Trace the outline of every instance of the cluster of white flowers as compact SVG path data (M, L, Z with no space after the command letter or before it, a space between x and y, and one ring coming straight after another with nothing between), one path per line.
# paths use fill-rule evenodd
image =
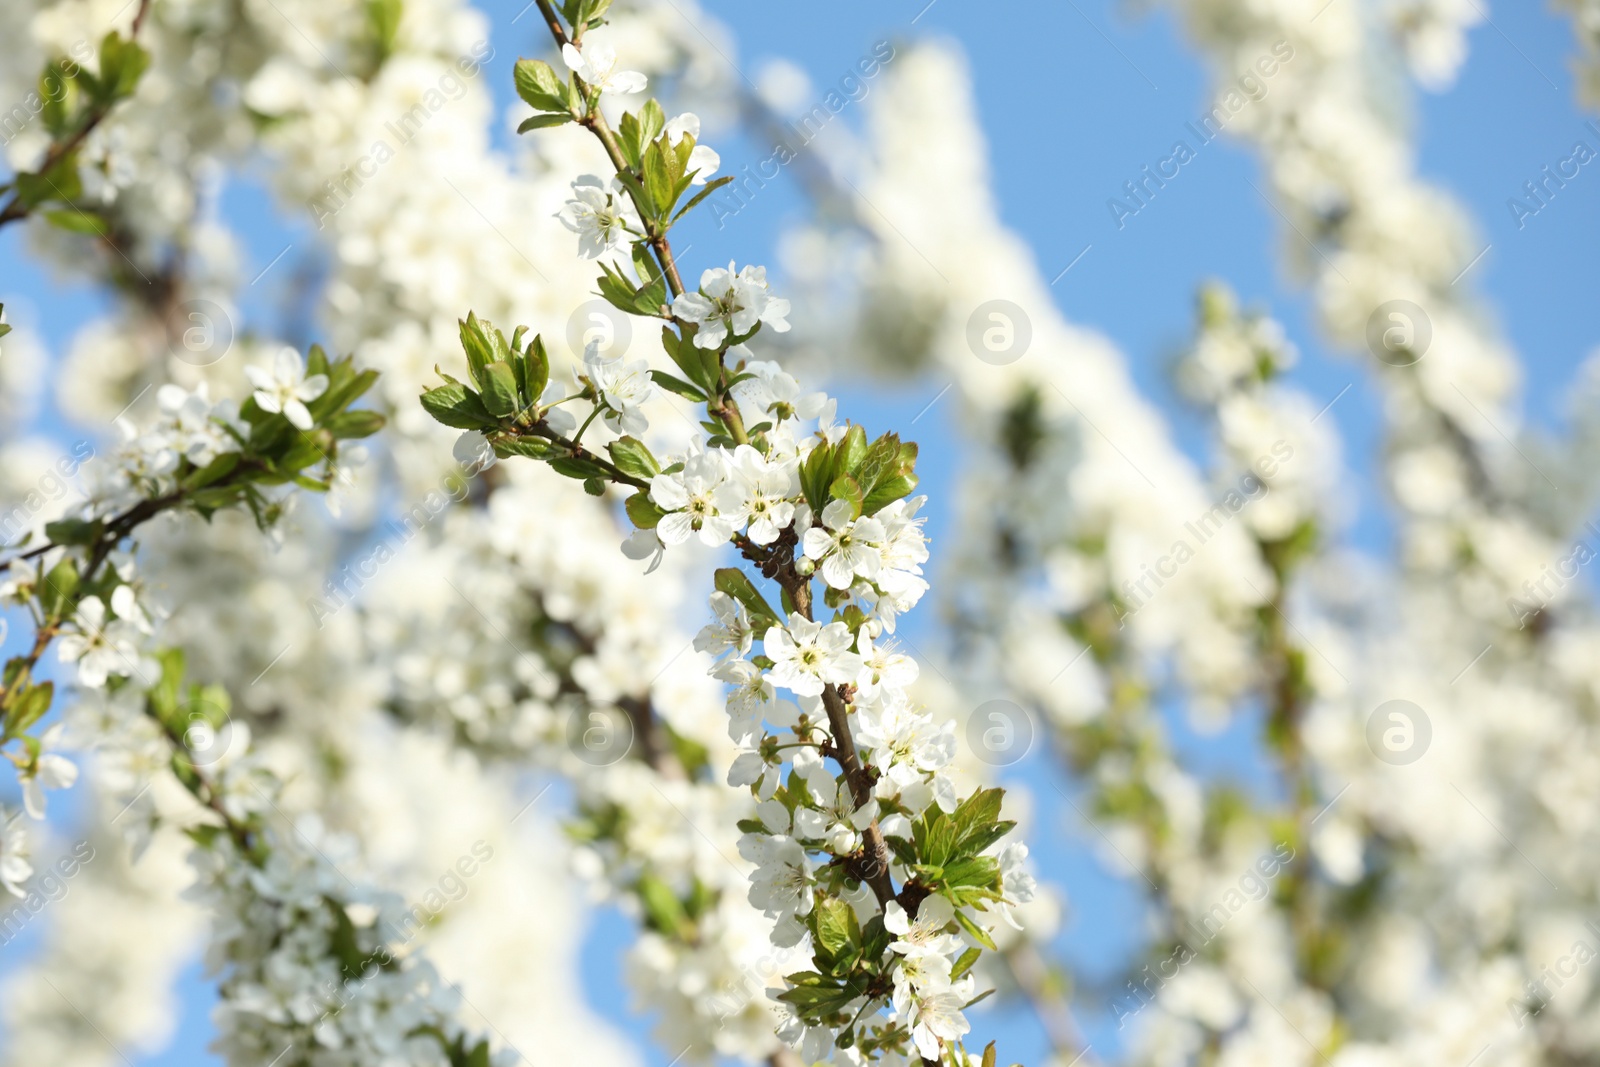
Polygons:
M640 225L636 211L620 182L613 178L607 183L594 176L585 176L572 183L573 196L557 216L567 228L580 236L579 253L586 259L596 259L607 253L626 253L633 236L639 233Z
M1591 801L1528 786L1539 759L1580 760L1554 738L1588 735L1576 717L1589 683L1575 674L1574 649L1592 647L1579 592L1549 569L1582 542L1581 506L1558 507L1525 461L1494 448L1495 426L1516 435L1507 400L1516 370L1459 276L1478 250L1435 190L1419 187L1387 102L1369 100L1372 33L1398 33L1422 81L1460 61L1439 43L1479 16L1456 5L1359 8L1219 2L1183 4L1221 72L1244 70L1276 41L1293 41L1294 56L1256 110L1232 117L1246 135L1261 140L1285 210L1300 233L1329 236L1307 256L1328 328L1339 341L1366 348L1369 316L1387 299L1414 300L1431 319L1432 345L1415 366L1394 353L1378 371L1396 427L1390 466L1404 511L1401 580L1378 579L1376 565L1331 552L1342 514L1330 507L1339 458L1327 401L1299 396L1276 381L1293 351L1267 319L1242 318L1215 293L1182 381L1216 412L1222 460L1212 489L1185 473L1104 344L1059 327L1043 286L992 217L970 127L923 102L962 78L936 51L904 56L876 95L882 181L854 181L889 217L869 258L870 304L819 316L858 331L823 347L878 356L877 370L904 370L907 351L879 339L920 338L990 425L997 453L967 485L962 520L977 515L960 584L964 604L988 585L1018 625L970 627L1009 681L1064 727L1093 729L1098 758L1075 768L1116 805L1084 807L1118 851L1108 861L1163 886L1173 939L1217 904L1225 887L1283 832L1270 809L1248 814L1208 843L1202 776L1182 766L1148 712L1167 650L1176 652L1193 711L1229 710L1240 696L1291 685L1291 743L1310 789L1296 843L1341 888L1380 875L1398 879L1371 929L1347 930L1350 945L1383 946L1382 958L1338 988L1384 1021L1336 1056L1329 1036L1352 1024L1332 1011L1322 976L1299 977L1294 946L1316 922L1297 879L1280 899L1302 902L1234 923L1143 1017L1151 1060L1180 1063L1217 1040L1227 1056L1292 1061L1313 1051L1281 1013L1338 1063L1470 1056L1509 1027L1504 1001L1534 1003L1512 976L1539 969L1533 953L1509 960L1502 941L1460 935L1489 902L1485 870L1505 858L1486 823L1449 788L1453 779L1502 826L1512 811L1534 866L1583 886L1559 834ZM1374 708L1395 697L1416 701L1433 718L1433 766L1391 767L1375 759L1362 734ZM1001 291L1032 318L1033 348L1021 361L1000 368L974 359L963 333L971 307ZM1516 875L1517 921L1549 939L1550 884L1524 863ZM1518 736L1509 768L1506 730L1488 708L1504 699L1526 699L1551 715L1547 728ZM1547 682L1536 684L1523 660L1528 619L1549 627ZM812 231L795 243L809 263L838 264L849 239ZM1450 675L1468 666L1493 680L1493 699L1448 689ZM1435 942L1445 979L1432 983L1405 967L1425 958L1419 937ZM1396 832L1427 860L1390 867L1380 845ZM1448 892L1459 919L1429 912L1424 884ZM1568 475L1559 457L1518 439L1542 469ZM913 330L941 305L950 308L943 333ZM1441 1013L1475 1020L1465 1031L1420 1022ZM1455 795L1459 817L1417 807ZM1497 1047L1516 1057L1529 1039L1521 1033ZM1465 832L1484 850L1468 858L1457 847ZM1567 1031L1545 1039L1569 1048L1580 1039ZM1397 812L1393 791L1403 782L1410 803ZM1128 796L1141 796L1138 818L1123 814ZM1306 830L1308 818L1337 796L1340 801ZM1586 1010L1575 996L1560 1015Z
M776 996L788 1017L778 1033L808 1060L901 1061L911 1050L928 1059L958 1048L969 1027L962 1010L977 979L967 973L994 941L982 921L1033 899L1023 847L999 843L1016 824L1000 820L1002 790L980 790L962 799L949 775L955 727L915 708L905 687L918 674L911 659L877 643L928 589L921 569L928 555L914 498L916 447L889 433L870 443L861 427L833 424L834 406L825 396L802 397L796 379L753 358L746 345L761 329L785 333L790 302L772 295L763 267L706 270L694 292L681 285L666 232L677 199L688 184L669 138L644 144L635 133L660 113L655 102L619 121L627 142L619 148L596 104L600 87L576 83L582 107L549 91L550 68L528 60L518 70L520 94L545 117L523 124L529 130L577 121L604 143L641 222L632 246L638 281L607 265L600 285L609 303L665 317L664 346L686 379L587 356L580 397L594 408L573 437L551 424L537 399L549 367L543 344L520 327L510 343L483 319L465 319L462 340L472 358L472 387L453 380L424 392L422 406L443 423L469 429L456 454L477 454L470 435L481 433L498 456L539 458L598 497L608 482L637 490L625 509L638 530L623 550L636 559L697 538L708 546L732 545L783 593L781 618L743 570L718 570L713 622L695 644L723 658L712 672L729 685L730 737L738 747L727 778L760 801L752 818L740 820L739 851L751 865L749 901L776 923L771 940L781 950L809 942L813 973L789 976ZM579 441L600 413L617 433L650 392L646 376L705 405L707 435L663 463L632 435L587 448ZM621 211L608 199L602 218L569 204L581 254L603 251ZM642 903L656 926L680 925L671 915L694 903L641 888ZM913 952L889 951L896 934L935 895L950 906L928 908ZM626 709L636 729L653 730L648 702ZM660 771L660 741L645 738L646 761ZM588 28L581 8L571 32L578 38ZM949 935L924 952L935 927ZM652 294L671 290L671 307ZM557 43L568 40L552 18Z
M786 318L790 310L789 300L771 296L764 267L748 265L736 273L731 260L728 269L710 268L702 274L698 291L681 293L673 301L673 314L681 320L699 326L693 340L697 347L716 350L731 336L746 336L762 324L777 332L785 332L790 328Z
M150 83L165 88L172 107L133 103L117 117L130 127L128 185L119 198L131 209L159 194L176 242L205 187L180 170L204 179L212 154L259 143L249 112L274 115L267 146L280 155L271 172L290 197L299 197L328 229L335 341L385 372L382 386L395 401L401 499L455 496L438 457L437 430L416 418L414 392L442 351L467 292L556 327L589 287L571 271L572 258L544 233L510 246L497 232L507 219L544 214L556 182L512 173L489 149L487 95L475 61L486 53L483 19L461 5L410 3L381 68L372 67L367 5L282 3L266 9L177 10L159 2L146 30L156 56ZM369 698L360 678L365 646L353 612L342 612L324 631L308 599L338 606L354 587L324 551L308 552L292 539L279 556L236 550L240 528L219 515L217 536L153 537L151 546L165 561L157 579L178 599L200 596L217 608L205 626L182 616L175 632L214 669L260 678L249 690L250 712L299 786L281 801L286 809L345 807L344 824L369 835L394 822L393 805L364 807L331 780L308 797L304 785L327 777L326 752L340 752L340 767L384 766L359 713ZM525 964L531 936L541 958L557 959L573 945L578 924L561 920L565 886L530 850L518 869L541 884L542 909L494 914L477 898L447 925L455 965L484 1009L512 1037L617 1062L622 1052L555 974L529 1005ZM110 418L153 377L240 387L234 357L201 372L166 355L165 330L139 318L136 305L125 320L106 320L87 329L72 351L74 388L62 401L74 414ZM680 5L617 6L607 32L656 69L678 74L689 96L720 88L729 76L708 20L683 21ZM683 991L696 964L656 958L635 971L663 1011L701 1040L716 1029L716 1013ZM572 603L586 605L586 583L603 574L619 580L613 604L635 604L636 625L624 624L600 671L616 671L631 632L646 632L639 590L671 591L671 576L661 572L647 587L607 558L572 571ZM382 170L374 181L364 159L378 139L398 149L384 123L412 114L443 87L452 113L435 119L405 148L407 164ZM736 897L727 925L737 951L718 967L716 980L736 982L753 971L761 950L736 932L752 910ZM765 997L746 994L745 1045L728 1038L728 1051L759 1058L774 1045ZM544 499L527 510L556 555L615 541L544 525ZM469 801L433 774L412 777L434 811L457 812ZM62 49L83 35L78 16L64 4L49 26ZM203 272L232 253L213 238L186 266ZM27 46L13 70L36 69L43 58L25 27L13 40ZM430 634L416 633L418 645L383 664L415 663L437 646ZM353 519L381 537L362 480ZM164 168L143 166L147 130L160 131ZM104 1055L102 1044L86 1024L80 1062ZM586 521L604 517L603 506L580 498L573 511ZM669 134L697 136L697 120L687 114L669 125ZM695 149L700 181L715 169L708 150ZM337 533L303 510L296 522L325 530L330 548ZM493 937L456 936L485 921L497 927ZM180 168L166 167L179 143L192 153ZM283 407L308 401L281 382ZM138 222L159 234L164 223L143 211ZM239 55L222 66L204 61L229 49ZM110 1014L95 1018L110 1033L122 1029ZM713 940L696 950L713 960L720 951ZM569 156L557 147L552 155L569 174ZM280 387L252 380L270 398ZM440 681L455 668L438 659Z
M439 1067L470 1062L451 1053L462 1037L453 1017L461 1000L428 963L390 949L402 938L408 907L396 894L356 890L333 858L347 854L338 840L303 820L288 838L263 834L267 859L260 865L222 839L193 853L198 878L191 894L216 917L219 932L207 950L207 967L220 976L221 1004L212 1017L218 1031L217 1048L232 1062L265 1062L290 1054L341 1067L394 1061ZM503 1049L484 1061L506 1066L522 1059L514 1050Z
M1176 370L1180 383L1192 397L1214 413L1220 452L1216 494L1230 512L1235 511L1258 543L1286 546L1296 538L1314 539L1341 517L1335 509L1339 446L1332 421L1320 424L1320 405L1285 381L1298 356L1280 324L1266 316L1241 314L1230 291L1213 285L1201 293L1199 330L1192 349Z
M520 174L488 148L482 18L451 0L407 0L400 23L380 34L367 3L281 0L269 6L157 2L143 31L154 52L149 87L88 139L85 202L110 213L118 245L145 272L166 271L169 246L193 252L173 293L216 296L240 274L231 240L204 211L218 163L268 148L273 186L326 229L334 341L383 373L396 462L352 474L353 515L307 515L279 558L238 546L243 527L220 514L217 532L151 528L140 563L112 556L113 586L80 601L59 642L81 694L70 719L80 743L120 734L94 763L95 779L127 799L164 774L171 742L127 705L133 684L152 677L150 585L209 609L163 626L217 677L254 678L223 749L257 739L292 786L278 795L260 764L224 765L217 801L233 819L317 810L393 853L391 874L424 864L406 821L344 779L377 779L393 751L374 704L487 760L555 767L577 784L577 865L643 926L628 969L672 1052L778 1057L768 991L812 956L807 918L830 901L829 877L875 833L904 844L918 819L959 809L953 727L912 695L917 664L894 648L895 621L928 590L918 502L902 500L865 514L843 499L811 504L800 486L811 451L842 440L830 400L740 345L731 396L766 447L685 438L643 359L572 352L573 373L596 400L596 431L644 437L671 462L645 492L663 518L628 548L664 565L648 577L616 564L612 504L507 465L455 491L440 433L413 404L467 305L559 335L590 288L558 226L578 234L579 257L622 259L644 225L618 182L559 177L605 167L587 137L533 137ZM1333 265L1310 258L1319 308L1334 338L1357 347L1379 300L1414 300L1430 315L1434 346L1414 368L1377 367L1395 442L1387 470L1404 514L1399 582L1320 558L1284 566L1282 548L1323 547L1335 529L1332 419L1275 380L1293 350L1271 324L1213 296L1183 380L1216 413L1220 462L1209 480L1179 452L1109 346L1060 320L1045 283L995 216L958 67L939 49L905 55L871 101L875 163L856 182L874 204L875 253L854 261L814 231L796 273L836 292L840 262L864 262L858 314L800 313L893 370L909 342L951 370L976 449L962 487L952 599L992 670L1061 728L1107 729L1087 779L1095 798L1138 796L1140 813L1093 816L1136 867L1161 886L1162 938L1202 917L1282 829L1275 810L1251 811L1220 830L1205 819L1207 789L1148 718L1169 656L1199 713L1230 712L1283 678L1296 683L1297 741L1312 796L1338 801L1295 839L1335 904L1346 886L1383 882L1370 918L1332 929L1298 881L1261 918L1234 922L1149 1010L1143 1056L1178 1064L1217 1047L1225 1062L1467 1062L1488 1039L1508 1058L1589 1056L1588 995L1563 995L1525 1030L1502 1035L1507 999L1532 998L1521 983L1566 949L1584 893L1594 874L1565 842L1593 827L1592 632L1576 590L1527 591L1570 546L1571 503L1518 489L1494 449L1512 416L1513 363L1455 278L1477 249L1434 191L1417 183L1405 144L1369 93L1367 41L1388 32L1425 86L1450 79L1481 6L1468 0L1351 5L1196 0L1180 4L1221 70L1243 69L1279 39L1296 48L1270 93L1230 126L1259 141L1284 212L1323 244ZM264 1062L296 1046L330 1062L435 1061L445 1053L418 1026L456 1034L443 982L407 952L330 1012L346 942L376 953L395 900L359 894L287 832L256 871L225 837L199 853L206 901L227 917L213 948L226 967L220 1021L235 1058ZM88 470L87 504L28 511L37 536L47 518L112 519L175 490L174 471L237 450L238 410L209 396L232 392L304 429L325 385L275 349L201 370L169 355L163 309L134 302L86 328L73 347L63 410L107 419L151 385L160 420ZM966 1033L968 932L944 897L882 902L863 884L835 897L888 932L895 961L881 999L923 1056ZM613 107L648 84L617 55L694 94L732 99L716 27L672 5L614 8L610 24L561 58ZM843 619L761 618L724 592L697 644L729 691L725 718L683 635L664 627L699 559L662 546L729 542L791 557ZM757 267L728 265L668 303L705 352L759 329L773 356L792 312ZM130 20L127 5L32 2L0 12L0 80L26 93L44 57ZM166 950L85 935L41 964L68 990L91 944L107 946L97 980L148 993L170 981L185 945L179 906L150 893L146 922L175 931ZM440 968L491 989L570 936L470 901L454 929L503 931ZM1360 731L1374 704L1402 695L1433 714L1437 762L1404 769L1374 765ZM6 1001L18 1058L89 1063L108 1055L91 1022ZM1002 291L1032 315L1035 353L1006 368L974 360L962 334L972 307ZM53 727L20 769L28 814L78 773ZM597 768L570 744L572 721L636 722L638 752ZM536 997L549 1047L596 1048L572 996L554 983ZM0 886L20 895L45 851L9 812L0 826ZM832 691L873 781L865 800L826 764ZM1176 533L1249 486L1266 487L1169 575ZM472 804L458 774L411 774L415 805L457 814ZM664 125L702 185L721 165L689 111ZM865 1059L789 1012L782 1036L809 1058ZM1368 961L1351 972L1303 974L1307 935ZM993 855L1010 903L1033 896L1019 845ZM538 852L517 867L564 928L554 877ZM87 243L54 236L47 254L99 272ZM394 498L411 503L403 545L376 519ZM116 824L167 833L155 807L141 799ZM1528 857L1526 866L1456 795L1470 794ZM14 163L34 162L45 143L34 128L9 143ZM1472 693L1433 678L1442 662L1476 671ZM50 920L90 931L95 920L68 901ZM1592 6L1572 1L1586 50L1595 38ZM127 1001L109 995L83 1008L103 1022ZM336 559L337 535L382 551ZM576 432L564 406L548 412L555 433ZM7 596L25 599L27 579L7 574ZM1259 465L1283 441L1293 459ZM387 123L416 126L398 146Z

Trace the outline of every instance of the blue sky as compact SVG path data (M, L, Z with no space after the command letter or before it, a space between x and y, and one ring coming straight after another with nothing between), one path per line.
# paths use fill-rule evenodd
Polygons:
M1281 223L1252 186L1266 188L1254 158L1226 139L1208 146L1120 232L1104 205L1126 180L1163 155L1186 122L1204 110L1206 77L1168 15L1124 18L1109 0L1069 0L1064 4L981 4L961 0L885 0L872 4L824 0L784 5L702 1L735 32L740 66L749 74L764 57L785 57L803 66L818 86L833 81L876 41L934 34L957 40L969 56L1002 215L1029 242L1044 274L1053 277L1087 246L1091 249L1051 293L1069 319L1105 331L1127 354L1140 387L1177 418L1186 445L1201 447L1201 429L1174 403L1164 368L1190 332L1194 292L1203 279L1218 277L1283 320L1304 355L1295 377L1310 392L1330 399L1354 383L1331 412L1341 427L1360 496L1352 540L1380 552L1388 534L1373 477L1377 402L1353 356L1327 351L1311 328L1306 297L1281 271ZM1600 144L1574 99L1571 26L1538 3L1502 4L1471 34L1469 63L1450 92L1417 98L1411 106L1422 172L1466 205L1488 250L1467 277L1484 293L1525 364L1527 421L1557 426L1575 369L1600 339L1600 303L1592 293L1600 247L1600 164L1590 165L1520 230L1505 203L1544 167L1567 156L1575 139ZM1071 893L1070 922L1060 944L1069 959L1101 975L1137 941L1139 898L1099 870L1088 853L1084 827L1052 790L1043 766L1034 760L1019 771L1039 796L1041 840L1033 842L1048 876ZM38 272L23 256L20 229L0 233L0 296L60 345L99 301L95 294ZM771 260L774 237L806 205L796 189L779 186L708 239L708 262L734 254L741 262ZM603 1014L616 1018L626 922L603 914L586 941L583 984ZM257 269L269 264L293 233L255 189L238 184L225 196L224 212L243 234ZM484 5L493 20L497 53L488 74L499 100L508 103L514 55L542 48L530 18L509 26L525 0L495 0ZM872 426L904 425L943 387L933 380L889 392L842 388L845 410ZM185 1012L175 1050L147 1062L177 1065L206 1063L208 989L195 972L185 979ZM1251 723L1217 739L1190 741L1207 766L1248 777L1256 774ZM1007 1058L1039 1063L1041 1035L1024 1014L1004 1009L979 1025L980 1033L1005 1025ZM918 424L932 494L949 484L949 452L937 445L942 407ZM757 158L754 147L723 137L716 142L733 169ZM1100 1052L1115 1044L1108 1020L1090 1015L1084 1020ZM912 639L930 632L927 608ZM625 1024L642 1035L645 1020ZM658 1067L670 1057L649 1052Z

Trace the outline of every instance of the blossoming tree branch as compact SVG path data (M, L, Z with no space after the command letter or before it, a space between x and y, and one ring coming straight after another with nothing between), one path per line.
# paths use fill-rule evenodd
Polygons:
M542 340L519 327L511 338L470 312L460 327L471 378L430 388L420 398L429 414L502 457L534 458L598 496L619 488L636 531L624 547L632 558L648 559L695 538L709 546L733 545L748 566L717 570L712 622L696 642L718 659L712 673L728 685L729 734L741 749L727 776L759 800L755 816L740 823L740 852L755 865L749 899L773 921L771 940L781 948L809 942L813 968L787 975L781 1033L808 1064L843 1054L852 1062L965 1063L966 1008L981 998L970 970L993 941L988 929L1034 892L1020 843L1001 844L1015 823L1002 819L1002 789L982 789L960 798L946 769L954 756L954 724L939 726L906 696L918 665L891 645L896 623L926 592L915 445L834 421L835 403L820 393L803 394L794 378L750 348L764 329L787 332L788 302L772 295L762 266L707 268L693 291L683 283L669 237L673 226L728 178L707 182L719 159L697 140L699 119L690 113L669 120L656 100L608 121L601 101L645 88L644 75L619 69L612 49L584 43L585 32L603 22L609 0L571 0L559 13L543 0L537 3L568 71L528 58L516 63L517 92L539 112L521 130L580 126L603 145L615 173L578 177L563 216L586 258L601 260L599 292L622 312L662 319L661 346L678 373L606 356L591 343L573 393L554 380ZM659 389L702 406L704 431L682 456L658 459L639 437L649 428L643 408Z

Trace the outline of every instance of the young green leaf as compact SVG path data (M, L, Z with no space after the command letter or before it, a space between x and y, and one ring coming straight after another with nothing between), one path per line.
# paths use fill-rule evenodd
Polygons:
M465 430L484 429L497 425L497 420L490 415L479 396L459 383L450 383L424 392L421 397L422 405L435 420L445 425Z
M488 365L484 373L482 403L491 415L502 418L512 415L522 407L515 370L509 362L495 362Z
M719 568L714 573L715 588L742 603L751 616L753 629L759 637L769 627L781 623L778 616L755 587L746 573L738 568Z
M624 436L606 446L616 466L625 473L639 479L648 480L660 472L660 465L644 443L630 436Z
M542 112L567 112L565 85L548 63L539 60L518 59L514 68L514 77L517 94L529 105Z
M627 514L636 527L640 529L654 529L665 515L650 499L647 491L640 491L627 499L625 506Z

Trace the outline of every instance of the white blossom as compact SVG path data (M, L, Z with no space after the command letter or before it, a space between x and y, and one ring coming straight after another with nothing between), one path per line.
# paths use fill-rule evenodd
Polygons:
M699 291L681 293L673 302L673 313L682 320L699 325L694 340L699 348L717 349L731 336L746 336L762 323L781 333L790 329L786 317L790 309L789 301L770 296L764 267L748 265L736 274L731 261L727 269L711 268L702 273Z
M883 565L883 555L880 545L888 535L883 522L874 517L855 518L851 504L844 500L833 500L823 509L821 526L814 526L805 531L801 542L805 557L819 563L822 577L831 588L849 589L858 575L870 581L878 575Z
M156 674L139 648L140 635L136 626L124 620L109 618L103 601L97 596L89 596L80 601L73 619L74 630L61 636L57 642L57 652L61 661L78 663L78 683L89 688L101 688L110 675L137 676L153 684Z
M751 878L749 897L751 903L770 917L803 916L809 914L814 903L815 867L802 846L792 838L747 833L739 841L740 854L757 866Z
M731 652L736 659L747 655L753 644L753 635L749 614L741 602L719 590L711 595L709 602L717 621L703 628L695 638L694 648L719 659Z
M843 685L852 683L861 670L861 658L849 650L854 641L850 630L841 622L820 623L806 619L798 613L791 613L787 625L772 626L766 633L763 642L766 653L775 663L767 675L773 685L804 696L820 695L827 683Z
M26 826L21 813L0 808L0 887L19 899L26 895L22 886L33 875L33 867L29 861L30 851Z
M835 781L831 774L824 774L826 785L817 785L808 779L808 788L814 807L802 806L794 812L794 833L797 838L824 842L834 854L848 854L860 847L861 835L878 816L878 802L872 798L857 808L847 782Z
M593 341L586 349L584 356L584 372L599 393L599 401L604 407L603 421L614 432L638 436L648 430L649 422L642 409L656 394L656 388L650 377L648 362L644 360L626 361L619 357L607 358L601 355L598 341Z
M655 529L666 545L682 544L695 534L707 546L722 546L740 526L738 515L724 514L718 503L718 491L728 476L727 463L720 450L698 450L687 455L681 472L656 474L651 481L650 498L661 509L668 512Z
M643 91L648 83L645 75L635 71L616 71L617 59L615 49L608 44L589 42L581 50L569 43L562 46L562 58L566 65L593 89L603 94L626 95Z
M44 820L46 810L45 789L70 789L78 778L78 767L71 760L55 751L60 747L65 726L58 723L46 730L40 738L41 751L28 770L21 776L25 808L29 816L37 820Z
M748 525L749 539L758 546L770 544L794 521L795 505L793 498L798 492L798 475L794 461L770 460L750 445L740 445L733 451L728 479L717 489L717 501L720 511L736 519L740 526Z
M294 349L286 347L278 350L273 359L270 371L254 365L245 367L245 374L255 388L252 398L260 409L269 413L281 413L299 430L309 430L313 424L306 402L314 400L324 394L329 381L325 374L306 375L304 363Z
M641 229L637 212L625 190L615 178L606 183L594 175L584 175L572 183L573 196L556 216L564 226L579 236L579 252L585 259L596 259L608 253L626 253L634 236Z

